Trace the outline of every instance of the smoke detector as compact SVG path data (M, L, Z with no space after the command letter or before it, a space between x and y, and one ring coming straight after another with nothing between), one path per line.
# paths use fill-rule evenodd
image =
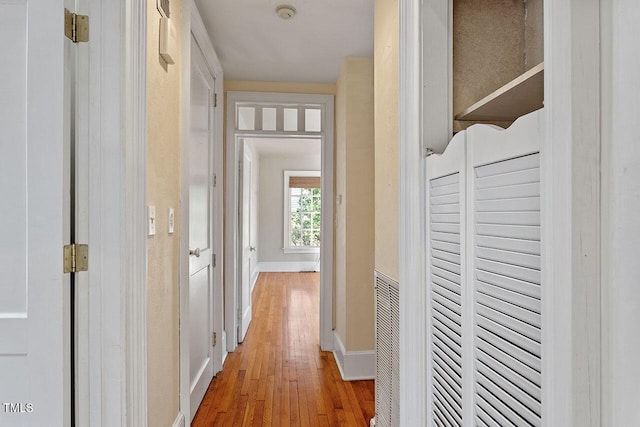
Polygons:
M296 9L293 7L289 5L281 5L276 8L276 12L279 17L285 20L289 20L293 18L294 17L296 13Z

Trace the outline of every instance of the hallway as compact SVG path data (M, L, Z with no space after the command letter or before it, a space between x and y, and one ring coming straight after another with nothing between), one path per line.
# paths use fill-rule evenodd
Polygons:
M338 426L367 426L374 415L374 381L343 382L332 354L320 351L318 343L318 326L319 273L261 273L253 292L253 319L245 340L234 353L228 355L222 372L213 380L193 421L192 426Z

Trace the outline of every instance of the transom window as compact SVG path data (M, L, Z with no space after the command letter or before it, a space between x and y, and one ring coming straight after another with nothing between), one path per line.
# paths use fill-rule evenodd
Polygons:
M236 106L237 110L236 129L240 131L277 132L289 132L311 134L320 134L323 130L323 111L320 106L310 105L268 105L244 103L238 103Z
M284 171L284 197L285 203L284 234L284 252L319 252L321 238L320 234L321 220L321 180L319 171Z

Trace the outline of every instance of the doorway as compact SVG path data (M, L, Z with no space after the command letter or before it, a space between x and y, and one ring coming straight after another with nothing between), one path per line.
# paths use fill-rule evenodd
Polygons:
M242 243L242 222L240 217L242 194L241 176L245 143L253 138L319 141L321 162L320 175L322 197L330 203L322 203L320 231L323 245L318 249L321 278L320 291L320 344L323 350L333 350L333 202L333 139L334 99L332 95L284 94L277 93L228 92L227 96L226 213L226 235L225 252L236 255L225 257L225 275L228 279L225 284L225 322L227 337L227 351L234 351L238 343L242 341L242 332L247 329L242 324L242 313L250 301L242 301L239 290L243 285L244 259L240 251ZM287 246L283 241L282 251Z

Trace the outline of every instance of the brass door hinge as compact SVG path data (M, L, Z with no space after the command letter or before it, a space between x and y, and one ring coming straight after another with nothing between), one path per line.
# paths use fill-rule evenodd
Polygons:
M82 42L89 42L89 17L85 15L79 15L71 12L65 8L64 29L65 36L75 43Z
M214 332L212 334L212 346L214 346L215 347L217 343L217 334L218 333Z
M64 252L63 269L64 273L73 273L81 271L88 271L88 245L84 244L71 244L64 246Z

